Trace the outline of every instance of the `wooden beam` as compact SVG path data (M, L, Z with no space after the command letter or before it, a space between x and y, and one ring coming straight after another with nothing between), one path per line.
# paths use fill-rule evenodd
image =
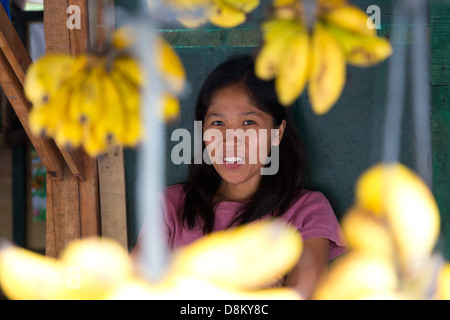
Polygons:
M51 212L47 217L47 256L58 256L66 243L78 237L98 236L101 232L100 225L97 160L88 156L82 148L73 151L61 150L68 164L64 173L63 181L59 183L51 183L48 192L52 194L48 196L47 205ZM76 55L86 52L89 48L88 13L86 0L44 0L44 28L46 43L46 53L57 52ZM69 17L67 10L70 5L76 5L80 10L81 25L79 29L69 29L66 24ZM73 168L70 164L77 168L77 172L82 173L82 179L76 179L73 173Z
M123 150L120 146L98 158L99 184L100 198L102 235L113 239L119 242L126 248L128 248L127 221L126 212L126 199L125 180L124 163Z
M62 179L62 166L64 161L58 148L52 140L39 137L36 136L31 133L28 121L29 111L31 107L23 92L23 88L19 80L18 80L5 55L0 50L0 85L5 93L31 142L40 156L45 167L50 176L55 179Z
M23 43L15 30L6 13L3 7L4 6L0 6L0 48L3 52L10 64L22 86L24 86L26 70L32 61Z
M86 21L87 10L81 10L87 6L82 4L87 0L68 1L64 0L57 1L51 0L44 0L44 28L46 47L46 53L53 52L77 55L87 50L88 33L86 31L88 27L86 22L81 25L81 29L72 31L67 27L67 20L69 16L67 10L71 4L68 2L77 2L73 4L78 6L84 15L80 14L81 21ZM84 167L79 164L83 161L84 156L80 150L74 150L70 151L65 149L61 149L62 154L73 174L83 181L85 177Z

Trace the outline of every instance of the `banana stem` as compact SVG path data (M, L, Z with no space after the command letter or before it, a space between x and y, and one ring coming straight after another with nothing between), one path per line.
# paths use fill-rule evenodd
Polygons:
M303 0L304 11L303 9L304 20L306 24L307 29L310 33L313 29L317 19L317 15L318 7L317 0Z

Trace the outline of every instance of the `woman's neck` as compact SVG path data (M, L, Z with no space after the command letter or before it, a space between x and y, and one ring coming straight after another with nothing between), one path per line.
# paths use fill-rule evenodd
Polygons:
M239 184L233 184L222 181L217 193L216 194L216 200L221 201L225 201L242 202L250 199L258 189L259 181L247 181L247 183Z

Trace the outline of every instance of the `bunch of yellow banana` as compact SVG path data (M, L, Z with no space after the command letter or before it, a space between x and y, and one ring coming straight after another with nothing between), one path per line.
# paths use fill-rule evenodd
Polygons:
M256 58L256 75L263 80L275 79L276 90L280 103L286 106L291 105L300 95L308 83L308 95L313 111L319 115L327 113L340 97L346 80L346 64L362 67L372 66L386 59L391 54L392 50L390 43L385 39L377 36L376 29L370 29L367 24L368 16L360 9L344 0L319 0L316 16L316 20L313 26L308 25L305 14L305 9L301 0L273 0L273 16L262 24L263 34L263 45Z
M67 147L76 148L82 146L90 156L94 156L106 151L111 145L134 146L140 141L143 135L141 116L141 92L145 79L139 61L127 51L133 42L131 29L125 27L117 30L113 36L111 48L104 56L91 53L83 54L76 57L62 54L46 54L29 67L24 87L26 95L33 105L29 117L30 128L34 134L45 134L53 138L58 145L63 148ZM157 39L157 64L159 68L158 73L165 83L161 113L163 120L178 116L180 107L177 96L183 89L185 81L185 71L179 58L172 48L162 39Z
M264 220L211 235L175 252L165 275L158 283L150 283L142 274L142 267L134 263L124 248L113 240L106 238L89 238L79 239L69 243L58 258L49 258L9 244L0 246L0 287L9 299L96 299L209 299L298 299L302 298L291 288L264 288L289 271L301 255L302 243L300 234L290 226L280 221Z
M428 187L414 172L402 164L395 163L387 165L379 164L364 172L356 183L355 204L343 217L342 228L350 249L348 253L334 261L329 272L317 289L315 295L315 299L440 299L448 295L450 284L448 280L448 262L445 268L433 251L440 232L440 219L437 204Z
M247 14L253 11L259 5L260 1L258 0L174 0L167 0L162 1L171 8L175 13L178 21L185 26L189 28L196 28L208 22L220 27L229 28L237 26L245 22Z

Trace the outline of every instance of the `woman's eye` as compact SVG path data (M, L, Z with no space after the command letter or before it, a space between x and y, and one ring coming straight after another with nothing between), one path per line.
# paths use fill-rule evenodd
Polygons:
M245 122L244 120L244 125L251 125L255 123L253 120L246 120Z
M220 126L224 124L223 123L222 121L214 121L213 120L212 125L216 125Z

